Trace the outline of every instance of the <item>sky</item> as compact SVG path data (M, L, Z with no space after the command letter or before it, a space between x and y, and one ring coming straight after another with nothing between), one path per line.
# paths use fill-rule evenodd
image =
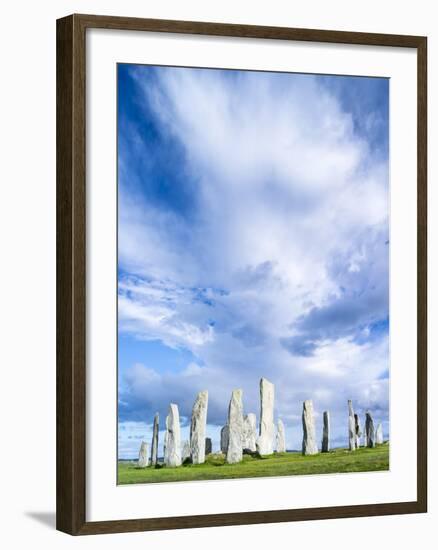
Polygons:
M119 64L118 73L118 458L136 458L142 438L150 442L154 413L160 414L160 453L165 419L171 402L179 406L183 440L189 437L190 414L197 392L209 390L208 435L213 439L213 450L218 450L220 428L225 424L232 389L243 389L244 413L255 412L259 421L259 379L265 377L275 384L275 416L285 423L287 449L301 449L303 400L313 399L317 436L321 440L323 411L330 411L333 446L347 445L347 402L350 398L363 423L366 410L383 423L385 438L389 433L389 87L388 79Z

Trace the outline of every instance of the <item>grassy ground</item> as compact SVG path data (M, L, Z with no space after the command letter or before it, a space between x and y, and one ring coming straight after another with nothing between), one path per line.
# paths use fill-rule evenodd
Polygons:
M271 456L255 458L245 455L242 463L231 465L225 464L223 455L209 455L205 463L201 465L184 465L178 468L170 468L164 467L139 469L136 462L120 461L118 465L118 484L124 484L185 481L258 477L319 474L389 470L389 444L384 444L373 449L361 448L354 452L350 452L344 449L338 449L327 453L310 456L303 456L298 453L287 453L275 454Z

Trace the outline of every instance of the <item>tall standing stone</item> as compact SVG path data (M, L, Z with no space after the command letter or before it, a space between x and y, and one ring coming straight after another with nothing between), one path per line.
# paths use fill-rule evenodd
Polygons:
M151 449L151 465L154 466L157 464L158 460L158 453L159 431L159 416L158 412L157 412L154 417L153 431Z
M284 425L281 419L278 419L277 426L276 447L277 453L285 453L286 451L286 447L285 430Z
M243 418L242 391L243 390L238 389L233 390L229 406L228 418L229 438L226 459L227 463L231 464L241 462L243 453L242 444Z
M260 412L260 425L259 436L257 442L257 450L262 455L269 455L273 453L275 429L274 422L274 385L265 378L261 378L260 383L260 401L261 405Z
M144 441L142 441L140 448L138 462L138 467L140 468L144 468L148 466L149 464L149 459L148 444Z
M303 404L302 422L303 424L303 436L302 451L303 455L310 455L317 454L318 450L316 442L313 404L311 400L306 400Z
M330 415L328 411L324 411L323 414L323 429L322 446L321 451L325 453L325 452L329 452L330 448Z
M381 423L380 422L377 426L375 434L375 438L376 444L383 444L384 441L383 436L383 428Z
M229 429L228 425L226 425L222 427L220 434L220 444L221 452L226 455L228 450L229 433Z
M247 449L252 452L256 452L256 441L257 437L256 432L256 416L254 413L250 413L244 417L243 428L242 448Z
M360 421L358 414L354 414L355 424L355 442L356 448L360 448L360 441L362 434L361 426Z
M375 435L374 423L371 415L368 411L366 414L366 427L365 425L366 431L367 447L370 448L374 448L376 444Z
M167 464L168 450L168 439L169 419L169 415L168 415L165 420L165 431L163 443L163 458L164 464Z
M191 451L190 442L186 440L185 440L182 447L182 463L191 458Z
M181 449L180 424L178 406L172 403L169 408L167 438L167 458L166 465L169 467L177 467L181 465Z
M348 409L349 413L348 418L348 426L349 448L350 451L354 451L356 448L356 429L354 412L351 400L348 400Z
M201 464L205 462L205 445L206 425L208 402L208 391L200 391L198 394L194 403L192 411L190 435L191 456L193 464Z
M212 453L212 442L211 438L207 437L206 439L205 437L205 456L206 456Z

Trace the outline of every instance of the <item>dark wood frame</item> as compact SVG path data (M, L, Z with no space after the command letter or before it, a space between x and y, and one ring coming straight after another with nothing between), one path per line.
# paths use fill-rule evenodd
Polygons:
M209 23L84 15L71 15L57 21L57 529L73 535L280 522L426 512L427 507L427 134L427 37ZM417 52L418 117L417 174L418 220L418 288L417 409L418 434L417 447L417 500L410 502L221 514L91 522L86 522L86 452L86 353L86 306L85 283L86 268L85 169L86 158L85 139L85 34L87 28L98 28L287 40L415 48Z

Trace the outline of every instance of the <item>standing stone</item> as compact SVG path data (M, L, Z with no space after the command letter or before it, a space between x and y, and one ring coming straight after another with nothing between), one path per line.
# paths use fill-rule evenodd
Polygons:
M221 452L226 455L228 450L229 433L229 429L228 425L226 425L222 427L220 434L220 442Z
M314 417L313 408L313 404L311 400L306 400L303 404L302 422L303 424L303 436L302 451L303 455L310 455L317 454L318 450L316 442L315 431Z
M284 453L286 452L286 448L285 431L284 425L281 419L278 419L277 426L276 447L277 453Z
M149 464L149 459L148 444L144 441L142 441L140 448L138 462L138 467L140 468L144 468L148 466Z
M356 448L356 432L355 417L351 400L348 400L348 408L349 412L348 421L348 426L349 446L349 450L353 452Z
M323 416L323 429L322 446L321 451L325 453L325 452L329 452L330 448L330 415L328 411L324 411Z
M166 418L165 423L165 431L163 445L163 458L164 464L167 464L168 450L168 438L169 418L169 414Z
M238 389L237 390L233 390L229 406L228 418L229 438L226 459L227 463L231 464L241 462L243 453L242 446L243 416L242 390Z
M169 467L177 467L181 465L181 449L180 424L178 406L175 404L170 404L168 419L167 442L167 458L166 465Z
M260 383L260 401L261 405L260 412L260 425L259 436L257 442L257 450L262 455L269 455L273 453L275 429L274 422L274 385L265 378L261 378Z
M374 448L376 444L375 435L374 423L371 415L368 411L366 414L366 427L365 425L366 431L367 447L370 448Z
M383 436L383 428L381 423L380 422L377 426L375 434L375 440L376 444L383 444L384 441Z
M206 456L212 453L212 442L211 438L207 438L209 437L205 438L205 456Z
M250 413L244 417L243 426L243 431L242 448L254 452L256 451L256 438L257 440L256 431L256 416L254 413Z
M157 411L154 418L153 431L153 432L151 448L151 465L154 466L157 464L158 460L158 451L159 429L159 415Z
M182 463L191 458L191 451L190 442L186 440L185 440L182 447Z
M362 434L361 426L360 421L358 414L354 414L355 424L355 444L356 448L360 448L360 441Z
M193 405L191 423L190 435L191 455L193 464L201 464L205 462L205 444L206 424L208 401L208 390L199 392Z

